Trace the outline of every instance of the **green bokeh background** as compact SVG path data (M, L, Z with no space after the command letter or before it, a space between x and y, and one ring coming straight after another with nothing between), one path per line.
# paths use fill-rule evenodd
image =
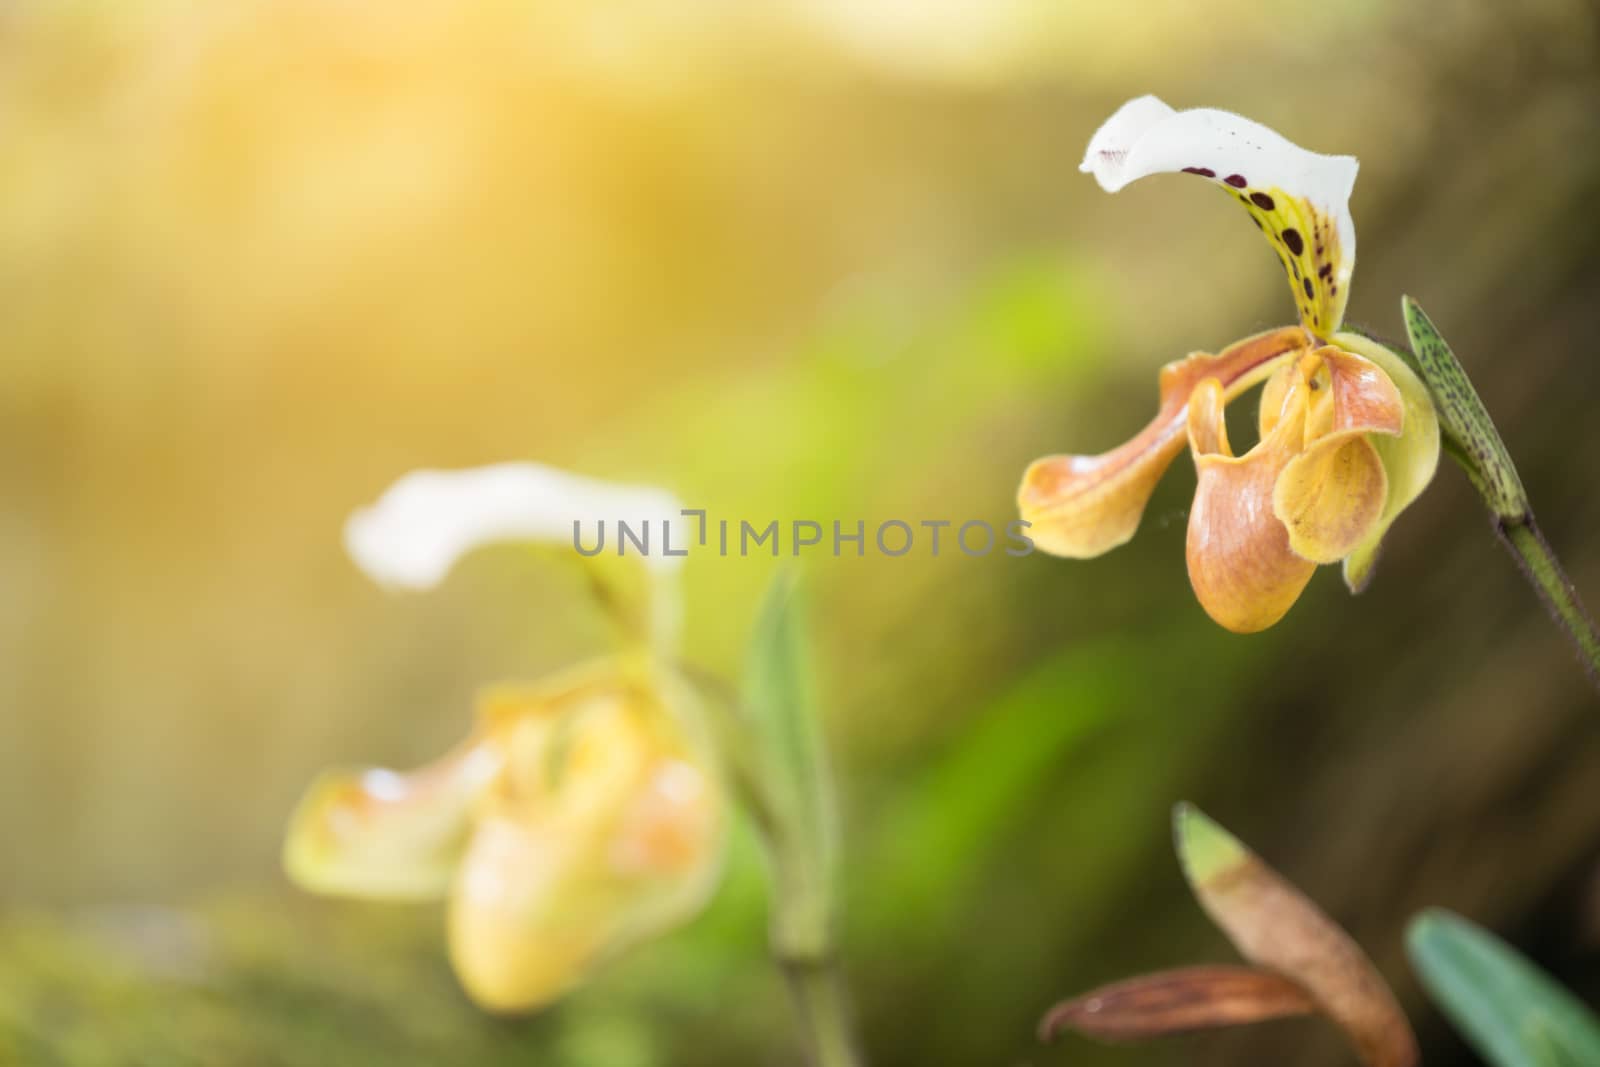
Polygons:
M285 813L324 764L425 762L465 731L478 685L559 667L603 640L573 574L513 548L476 555L436 594L391 596L363 581L340 546L342 519L407 469L532 458L615 479L663 484L716 518L1010 521L1019 472L1038 454L1108 449L1150 417L1160 363L1289 320L1283 280L1252 227L1202 182L1159 178L1109 198L1075 168L1090 132L1128 96L1244 111L1312 148L1360 156L1352 322L1399 337L1402 291L1423 303L1476 379L1578 588L1600 599L1600 390L1594 324L1600 281L1600 16L1593 5L944 2L615 3L23 2L0 15L0 930L0 1064L537 1064L606 1067L799 1063L781 986L762 956L765 899L754 844L741 835L724 889L707 915L534 1020L488 1020L464 1002L444 962L439 909L314 901L286 885L276 861ZM1213 627L1189 594L1181 546L1192 473L1177 463L1133 543L1100 561L810 555L806 568L847 835L845 951L873 1064L1348 1064L1336 1033L1310 1021L1129 1049L1036 1045L1033 1024L1054 999L1144 968L1232 957L1186 894L1168 843L1168 809L1186 797L1230 826L1350 927L1407 999L1432 1065L1472 1062L1418 996L1400 950L1404 921L1425 905L1445 905L1495 928L1594 1002L1600 988L1600 717L1582 671L1494 539L1474 494L1451 465L1394 530L1373 588L1356 599L1324 568L1284 625L1248 640ZM686 566L688 648L707 669L733 672L773 559L700 555Z

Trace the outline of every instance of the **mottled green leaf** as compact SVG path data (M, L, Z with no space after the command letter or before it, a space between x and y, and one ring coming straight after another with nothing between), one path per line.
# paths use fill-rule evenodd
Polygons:
M1471 460L1464 467L1495 515L1505 520L1519 520L1527 514L1529 504L1518 473L1497 430L1460 362L1424 311L1408 297L1403 297L1403 308L1410 342L1423 376L1433 396L1446 436L1453 444L1452 454L1463 454Z

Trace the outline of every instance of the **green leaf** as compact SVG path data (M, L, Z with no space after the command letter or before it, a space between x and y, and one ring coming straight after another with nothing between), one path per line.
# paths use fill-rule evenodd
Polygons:
M1410 342L1423 376L1433 395L1452 456L1466 455L1465 470L1494 513L1502 520L1522 520L1529 511L1526 494L1514 465L1499 434L1463 367L1429 318L1409 297L1403 297L1403 310Z
M1530 1048L1534 1050L1541 1063L1547 1064L1551 1067L1584 1067L1584 1062L1570 1045L1566 1043L1542 1020L1537 1020L1525 1029L1525 1039Z
M751 637L743 690L749 744L745 762L746 790L756 804L758 826L767 845L775 880L774 944L789 958L821 958L831 945L838 850L837 820L829 770L820 731L803 601L791 576L780 573L770 588Z
M1519 953L1481 928L1449 912L1434 909L1414 920L1406 936L1412 962L1430 995L1457 1028L1493 1067L1562 1067L1600 1062L1600 1023L1582 1003Z

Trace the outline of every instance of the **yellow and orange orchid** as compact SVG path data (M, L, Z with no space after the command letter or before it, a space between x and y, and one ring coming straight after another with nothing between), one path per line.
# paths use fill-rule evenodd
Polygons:
M1294 605L1318 564L1342 562L1346 584L1357 592L1369 581L1381 540L1393 520L1432 480L1440 450L1437 418L1425 385L1397 354L1368 338L1341 329L1354 262L1355 234L1348 203L1358 167L1354 157L1313 154L1249 119L1209 108L1177 112L1152 95L1127 102L1092 137L1083 165L1109 193L1152 174L1182 172L1211 180L1244 206L1285 266L1301 323L1240 340L1216 354L1196 353L1162 368L1159 413L1141 433L1117 449L1095 456L1057 455L1038 460L1024 473L1018 505L1036 546L1058 556L1090 559L1130 540L1161 475L1188 443L1199 476L1187 537L1187 564L1194 591L1207 614L1230 631L1253 632L1272 626ZM1260 385L1260 442L1236 457L1228 442L1224 419L1226 404Z
M412 773L365 769L330 771L309 790L290 823L284 862L292 881L317 893L393 899L447 898L451 959L467 994L488 1011L526 1011L546 1005L619 953L685 920L706 902L719 877L728 812L709 740L702 728L694 695L659 648L630 648L538 684L491 687L479 699L476 726L452 754ZM401 480L376 506L351 518L346 537L352 555L369 575L388 584L427 588L443 579L460 556L489 541L567 537L573 521L676 517L679 508L669 494L606 485L534 465L514 464L463 472L419 472Z

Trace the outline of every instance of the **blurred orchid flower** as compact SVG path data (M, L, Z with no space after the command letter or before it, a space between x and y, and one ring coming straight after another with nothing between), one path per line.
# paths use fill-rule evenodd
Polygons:
M1124 104L1092 138L1082 167L1110 193L1151 174L1184 172L1211 180L1242 204L1283 263L1299 311L1300 325L1263 333L1228 346L1219 354L1196 353L1162 368L1158 416L1129 443L1099 456L1047 456L1028 467L1017 500L1034 543L1049 553L1072 558L1093 558L1131 539L1156 484L1187 441L1200 476L1186 540L1190 580L1207 614L1230 630L1250 633L1273 625L1292 607L1318 564L1342 562L1346 584L1357 592L1369 581L1382 538L1395 517L1431 482L1440 452L1438 422L1427 388L1399 355L1364 336L1341 330L1354 261L1355 233L1348 204L1358 165L1353 157L1320 155L1300 148L1264 126L1226 112L1204 109L1177 112L1151 95ZM1225 433L1225 406L1263 382L1259 416L1261 442L1235 457Z
M631 649L538 684L493 687L480 697L476 728L450 755L412 773L367 769L330 771L310 789L290 822L284 862L291 880L314 892L378 898L449 898L449 942L455 969L470 997L490 1011L523 1011L546 1005L614 956L684 920L707 901L720 872L728 808L693 692L659 654ZM568 538L572 522L676 514L676 501L659 490L627 490L533 465L510 465L458 473L420 472L403 478L373 508L355 515L346 530L351 554L371 576L417 589L441 581L461 555L492 540Z

